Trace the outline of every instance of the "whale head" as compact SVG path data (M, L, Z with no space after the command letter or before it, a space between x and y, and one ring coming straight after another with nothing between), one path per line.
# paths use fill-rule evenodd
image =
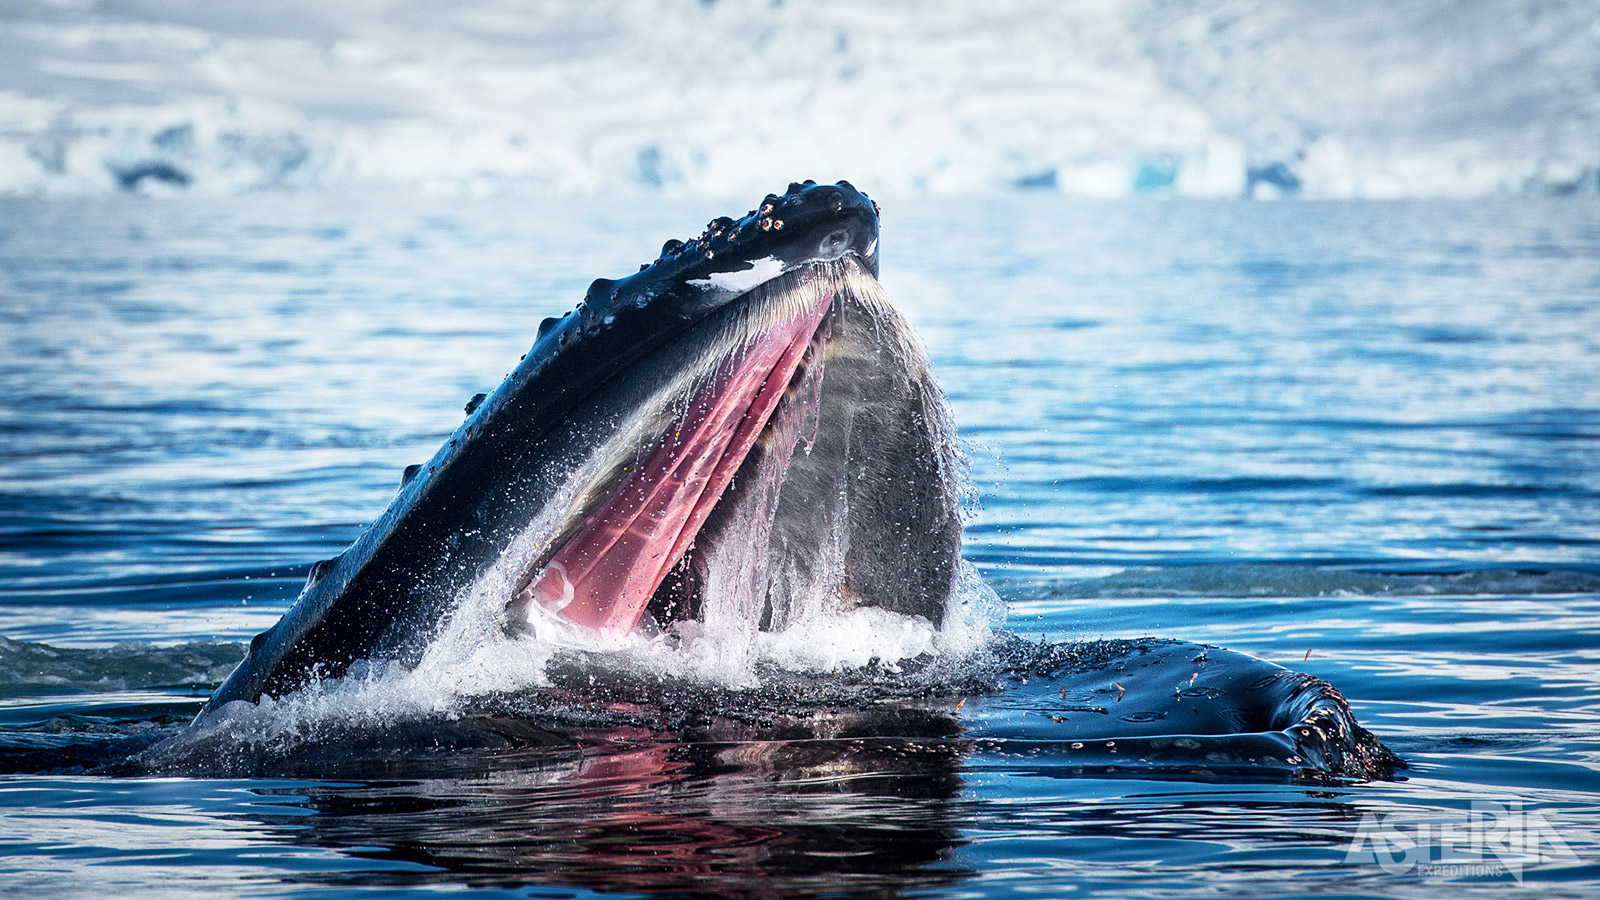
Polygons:
M285 693L365 659L414 660L468 596L493 596L496 620L509 634L554 622L614 634L718 618L756 629L781 630L813 609L871 606L941 624L958 576L962 487L953 432L921 344L878 283L878 208L852 185L804 183L767 197L743 217L714 219L694 240L666 242L658 258L624 278L596 280L573 311L544 322L530 351L497 389L470 405L467 419L428 462L412 469L389 507L341 557L317 565L298 599L278 624L255 639L245 660L209 700L201 716L227 702Z

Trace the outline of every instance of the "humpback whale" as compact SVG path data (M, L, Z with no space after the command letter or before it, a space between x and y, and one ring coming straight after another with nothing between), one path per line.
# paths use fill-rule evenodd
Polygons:
M852 185L804 182L768 197L741 218L715 218L695 240L666 242L657 258L626 278L596 280L574 310L543 322L530 352L493 392L471 398L465 420L427 463L408 468L389 507L342 555L314 565L300 595L278 623L252 640L245 657L200 709L199 726L233 702L279 698L371 663L413 666L467 606L510 636L556 628L587 635L680 637L715 617L742 635L789 630L815 612L872 608L941 628L965 596L960 517L967 493L952 426L922 345L878 283L878 207ZM515 696L473 697L445 723L425 722L420 740L405 719L343 733L336 728L262 757L214 752L215 729L194 728L151 751L153 766L263 765L275 772L395 764L413 744L470 755L507 747L557 745L617 728L671 728L713 744L888 733L988 741L1054 748L1091 773L1143 768L1287 773L1294 777L1387 777L1404 764L1358 723L1343 695L1325 682L1240 653L1164 639L1034 646L1002 631L955 665L924 655L817 680L797 672L768 672L757 688L681 687L673 675L602 672L572 659L544 671L550 683ZM1043 714L1026 721L987 711L982 695L1001 692ZM955 695L967 721L926 699Z
M511 631L555 618L603 633L618 634L700 616L713 599L764 629L779 629L809 605L872 606L941 624L960 566L960 483L954 439L920 342L878 285L878 208L847 182L827 185L795 183L738 219L717 218L694 240L666 242L658 258L624 279L596 279L574 311L543 322L532 348L496 390L469 403L467 419L427 463L409 470L388 509L340 557L315 564L299 597L278 623L252 640L246 658L205 704L201 718L230 701L285 695L317 679L343 675L359 660L416 660L466 590L516 557L500 620Z

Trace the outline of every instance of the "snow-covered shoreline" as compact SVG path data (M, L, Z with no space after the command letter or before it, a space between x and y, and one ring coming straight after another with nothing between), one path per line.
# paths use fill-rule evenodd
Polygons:
M951 194L1040 189L1087 196L1429 197L1600 192L1600 20L1586 4L1508 0L1448 3L1102 2L887 3L641 0L539 5L493 0L444 6L412 0L280 1L243 8L146 0L109 6L61 0L0 7L0 194L57 196L137 190L229 194L255 190L387 185L442 192L751 194L796 177L850 178L881 192Z

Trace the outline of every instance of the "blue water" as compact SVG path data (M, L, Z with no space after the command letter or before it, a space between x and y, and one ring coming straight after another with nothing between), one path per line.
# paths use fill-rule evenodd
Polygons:
M0 776L0 886L8 895L309 896L461 892L504 897L673 896L1502 896L1521 882L1544 896L1595 897L1600 885L1600 219L1586 200L1423 203L1097 203L1053 197L884 201L882 279L923 335L967 446L978 496L966 551L1010 609L1003 629L1045 643L1156 635L1225 646L1327 679L1409 767L1396 781L1322 782L1088 768L1048 741L1050 684L1015 684L952 709L963 734L811 746L720 739L714 750L651 732L598 734L582 754L546 754L479 771L440 755L436 771L357 780L213 779L88 773L113 755L179 729L256 633L278 619L314 560L337 554L385 507L406 464L425 460L458 423L467 397L493 387L529 346L540 318L567 310L594 276L619 276L741 202L267 196L0 202L0 748L14 773ZM1447 858L1439 823L1461 829L1485 803L1521 811L1520 835L1545 835L1517 868L1487 849ZM1346 858L1366 822L1385 818L1393 830L1435 822L1417 865ZM1428 869L1449 862L1500 865L1497 872Z

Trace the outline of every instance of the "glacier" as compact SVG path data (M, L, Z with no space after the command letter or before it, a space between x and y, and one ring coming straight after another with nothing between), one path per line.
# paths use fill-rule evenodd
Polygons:
M1039 190L1101 198L1144 194L1225 197L1383 198L1600 193L1600 22L1592 3L1557 0L1351 0L1345 3L1171 0L932 2L810 0L593 0L586 2L364 0L199 4L170 0L30 0L0 6L0 194L211 193L381 185L448 193L755 195L795 177L848 178L884 194L970 194Z

